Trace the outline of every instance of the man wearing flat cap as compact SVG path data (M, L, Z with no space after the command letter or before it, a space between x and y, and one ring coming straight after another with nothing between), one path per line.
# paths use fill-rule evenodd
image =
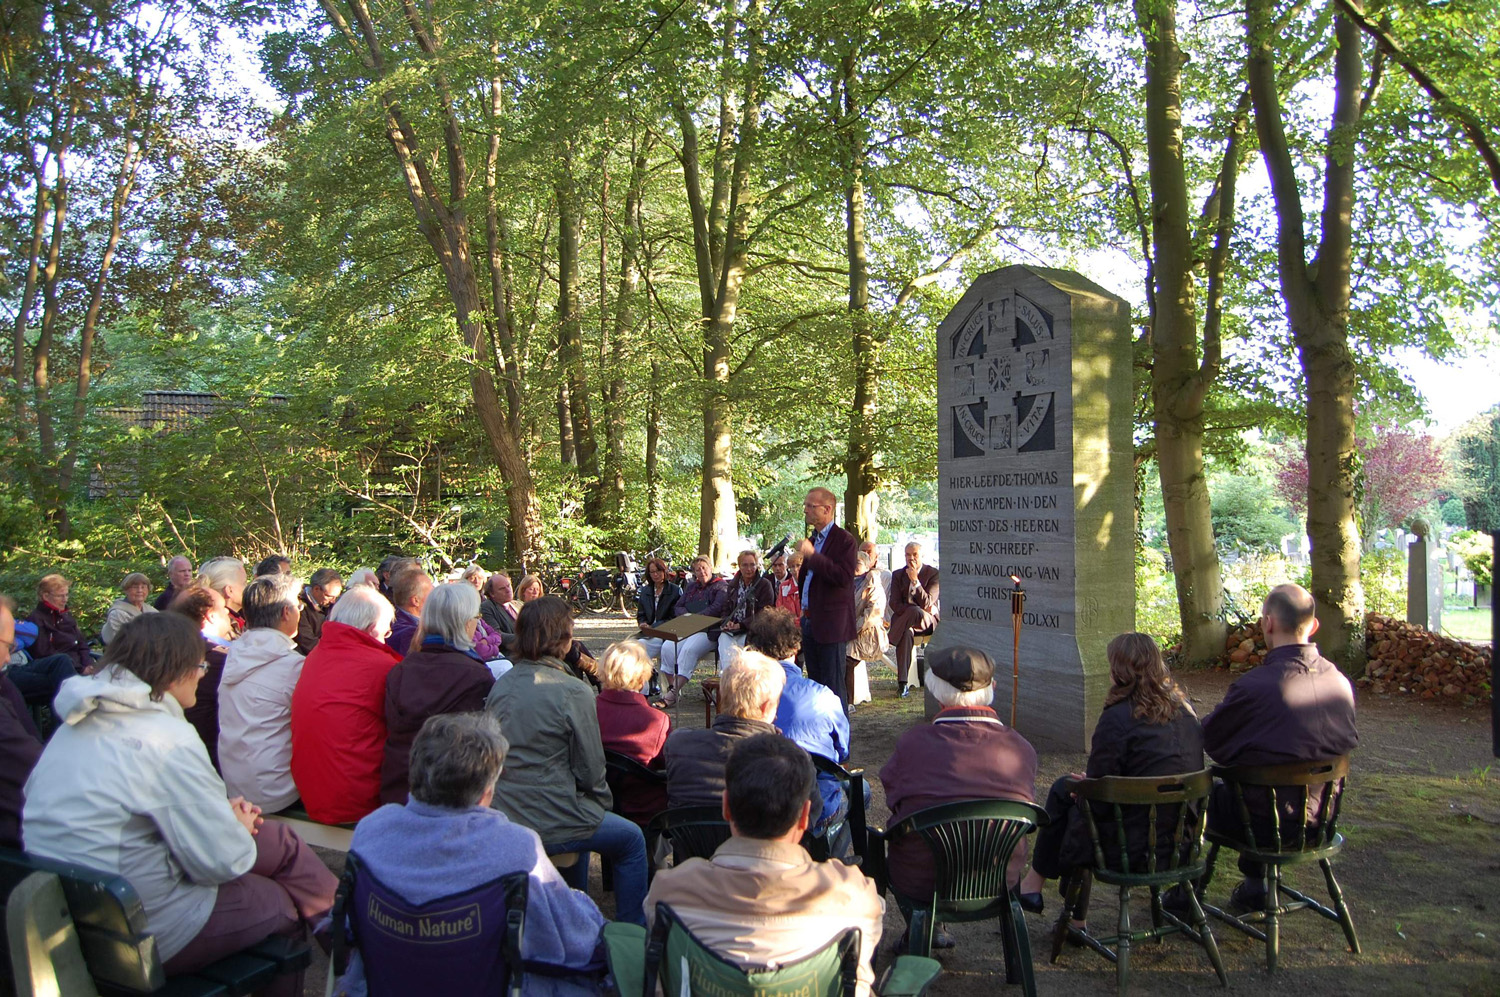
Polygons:
M963 799L1002 799L1034 802L1037 761L1036 751L1024 737L1002 723L991 705L994 692L994 664L987 654L971 647L953 646L928 655L927 687L943 708L931 722L903 733L880 775L893 825L918 810ZM893 843L887 856L891 886L906 896L928 895L935 886L930 851L915 834ZM1026 863L1025 841L1013 854L1009 868L1010 883L1018 884ZM951 947L952 940L941 934L935 940L935 947Z

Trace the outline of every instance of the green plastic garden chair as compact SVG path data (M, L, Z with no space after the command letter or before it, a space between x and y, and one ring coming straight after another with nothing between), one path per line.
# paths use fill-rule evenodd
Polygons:
M1211 880L1220 847L1238 852L1243 859L1262 864L1265 869L1265 904L1263 909L1237 916L1205 903L1207 913L1266 943L1267 972L1278 967L1280 919L1291 912L1308 909L1342 926L1351 954L1361 951L1353 922L1332 868L1332 858L1339 853L1346 841L1336 828L1349 768L1349 756L1327 760L1255 767L1213 767L1212 772L1230 791L1240 823L1239 833L1226 833L1210 828L1205 835L1210 845L1200 895ZM1321 867L1333 910L1283 883L1283 867L1315 863ZM1269 800L1271 815L1252 814L1247 798ZM1318 799L1318 826L1309 828L1309 803ZM1283 828L1283 809L1300 816Z
M1222 985L1227 985L1227 975L1207 918L1191 885L1206 871L1202 848L1207 799L1212 788L1212 775L1205 770L1193 773L1158 777L1104 777L1073 782L1078 810L1086 820L1094 855L1094 866L1075 869L1063 881L1064 903L1055 927L1050 961L1056 963L1066 942L1071 940L1094 950L1116 964L1118 993L1126 994L1130 980L1131 945L1182 931L1204 948ZM1119 912L1117 934L1099 937L1072 925L1072 919L1086 920L1092 879L1119 887ZM1130 918L1131 893L1141 886L1150 890L1152 925L1149 930L1132 930ZM1162 907L1161 888L1181 884L1190 903L1191 925ZM1146 855L1132 855L1127 839L1127 818L1135 818L1135 825L1144 814L1146 826ZM1107 807L1114 840L1105 840L1095 806Z

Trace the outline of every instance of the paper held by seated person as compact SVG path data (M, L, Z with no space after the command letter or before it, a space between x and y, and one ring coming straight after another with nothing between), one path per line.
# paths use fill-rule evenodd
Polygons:
M644 637L675 641L680 641L698 633L703 632L720 623L723 618L703 614L691 613L662 622L658 627L641 627L640 634Z

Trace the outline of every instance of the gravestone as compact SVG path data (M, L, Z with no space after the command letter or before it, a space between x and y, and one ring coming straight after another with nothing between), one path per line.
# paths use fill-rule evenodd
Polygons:
M1438 539L1432 536L1429 524L1424 519L1415 519L1412 524L1413 537L1408 549L1407 622L1423 627L1433 633L1441 633L1441 615L1444 598L1443 581L1443 567L1445 556Z
M1018 577L1026 595L1020 630L1018 729L1039 748L1085 751L1109 684L1105 647L1111 638L1134 627L1134 481L1132 355L1129 307L1124 301L1073 272L1015 265L979 277L938 328L939 492L942 615L928 652L956 644L982 648L996 661L996 711L1009 722L1013 671L1012 576ZM929 717L937 706L927 693Z

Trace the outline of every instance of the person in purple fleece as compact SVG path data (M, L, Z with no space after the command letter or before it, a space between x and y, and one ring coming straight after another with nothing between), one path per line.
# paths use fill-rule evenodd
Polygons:
M598 938L605 920L587 894L569 888L548 859L538 835L489 806L509 747L496 720L486 713L441 714L428 719L412 744L410 763L410 798L405 805L387 804L358 822L349 853L382 884L414 907L469 891L513 872L529 873L529 892L522 953L528 965L547 966L548 973L527 973L527 993L562 997L596 993L604 965ZM356 952L337 992L355 997L367 994L363 964Z

